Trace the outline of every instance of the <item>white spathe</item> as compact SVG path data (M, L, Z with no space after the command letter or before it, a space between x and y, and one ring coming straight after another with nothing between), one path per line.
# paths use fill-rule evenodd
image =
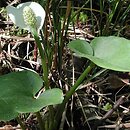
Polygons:
M36 22L37 20L36 27L38 32L42 27L45 19L45 11L41 5L35 2L27 2L19 4L17 7L9 6L11 5L7 6L7 12L10 18L14 24L22 29L24 29L30 31L30 27L26 25L23 17L23 11L24 7L29 6L33 11L36 17Z

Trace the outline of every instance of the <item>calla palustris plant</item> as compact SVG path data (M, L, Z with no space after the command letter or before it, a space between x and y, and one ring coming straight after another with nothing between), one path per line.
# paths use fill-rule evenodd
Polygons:
M3 76L0 76L0 120L10 120L18 116L19 113L22 113L37 112L44 107L51 105L60 104L63 100L63 95L61 90L57 88L47 90L41 94L37 97L36 98L38 92L43 86L43 82L44 82L38 74L34 72L27 70L26 71L16 72L11 73ZM16 26L20 27L21 29L25 29L33 33L34 31L34 35L37 40L39 45L41 44L39 39L38 34L37 34L42 27L45 19L45 12L41 5L35 2L27 2L25 3L19 4L16 8L12 6L7 6L7 12L10 18Z

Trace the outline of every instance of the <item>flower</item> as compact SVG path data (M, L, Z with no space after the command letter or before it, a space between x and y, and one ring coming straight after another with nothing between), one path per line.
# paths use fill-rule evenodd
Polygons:
M7 6L6 10L7 8L7 12L10 18L14 24L22 29L27 29L25 30L31 31L32 28L36 29L38 31L42 28L45 18L45 11L41 5L35 2L27 2L19 4L17 7L9 6L11 5Z
M26 6L25 8L24 6L23 12L23 16L25 24L31 28L33 28L37 29L37 20L35 14L32 9L28 6Z

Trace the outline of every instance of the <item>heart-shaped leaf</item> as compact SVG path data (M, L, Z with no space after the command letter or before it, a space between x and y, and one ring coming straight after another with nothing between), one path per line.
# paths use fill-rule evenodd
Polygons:
M128 40L124 38L114 36L111 36L107 37L98 37L93 40L92 40L90 44L85 41L81 40L76 40L69 43L69 45L68 45L71 50L75 52L78 56L82 57L86 57L87 58L93 62L97 65L104 68L113 70L120 71L129 72L130 70L130 40ZM86 48L86 52L85 50Z
M38 92L43 85L43 82L39 75L33 72L29 71L22 71L20 72L14 72L0 77L0 120L10 120L16 117L20 113L36 112L43 108L44 107L50 105L59 104L61 103L63 99L63 95L61 90L57 88L53 89L47 90L41 94L38 98L35 98L36 93Z

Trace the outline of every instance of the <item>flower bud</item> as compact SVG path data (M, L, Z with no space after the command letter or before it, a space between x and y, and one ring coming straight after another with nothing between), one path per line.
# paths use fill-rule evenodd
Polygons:
M28 6L25 6L23 10L23 16L25 24L31 28L37 29L37 25L35 24L37 24L37 20L35 14L32 9Z

